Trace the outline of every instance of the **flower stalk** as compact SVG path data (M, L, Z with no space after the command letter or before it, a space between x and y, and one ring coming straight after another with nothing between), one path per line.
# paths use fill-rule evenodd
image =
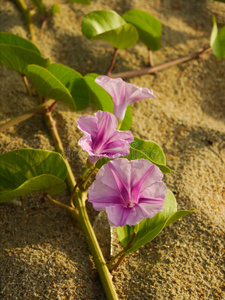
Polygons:
M75 188L73 199L73 203L76 208L78 213L73 208L70 212L72 217L79 222L80 225L85 237L92 255L100 277L106 296L108 300L118 300L118 298L112 281L112 277L109 271L103 255L92 227L87 213L85 203L86 203L87 193L75 189L76 184L76 182L72 170L68 161L66 157L64 157L67 166L68 172L67 181L71 194ZM45 114L46 124L50 131L52 137L54 141L56 149L59 153L63 155L64 151L63 147L56 125L56 123L52 117L51 112Z

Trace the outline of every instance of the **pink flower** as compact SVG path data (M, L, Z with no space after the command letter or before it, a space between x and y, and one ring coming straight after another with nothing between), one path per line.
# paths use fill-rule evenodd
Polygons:
M82 147L84 151L88 152L89 156L89 162L94 165L98 159L103 157L112 158L117 158L129 154L129 143L133 142L134 139L130 131L120 131L116 130L118 125L118 121L114 115L108 112L104 111L98 111L95 116L87 115L82 116L77 120L78 128L82 130L85 136L78 141L78 144Z
M127 83L120 78L113 79L109 77L103 75L103 76L96 77L95 82L103 88L111 95L114 105L114 115L121 121L123 120L125 115L126 111L128 105L134 102L142 99L151 98L155 97L152 91L146 88L140 87L138 87L132 84L128 83Z
M127 225L135 225L146 218L151 218L163 209L164 201L167 193L167 189L165 185L162 181L163 175L159 168L147 160L143 159L139 159L130 161L124 158L118 158L120 159L113 160L102 166L97 175L95 180L90 187L88 192L89 196L89 200L87 200L93 204L94 209L98 211L105 210L108 216L109 222L112 227L121 227Z

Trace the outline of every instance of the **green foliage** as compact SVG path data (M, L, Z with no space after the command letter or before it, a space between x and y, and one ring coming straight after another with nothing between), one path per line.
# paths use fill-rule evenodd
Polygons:
M82 110L88 107L89 103L89 95L87 85L82 75L73 69L66 66L62 64L56 63L49 65L48 69L68 90L72 96L75 102L77 110Z
M1 32L0 35L0 64L5 66L21 74L26 75L28 74L27 69L28 64L35 64L46 68L49 64L49 59L44 59L41 55L40 50L31 42L23 38L13 34Z
M177 203L175 198L172 192L168 190L164 205L163 210L159 212L151 219L147 218L142 221L136 226L130 226L126 225L126 226L117 228L117 232L118 238L124 248L126 247L132 236L135 230L136 235L132 243L128 250L127 248L126 254L133 252L140 248L142 246L154 239L164 228L173 223L179 219L193 212L193 210L187 210L177 211Z
M52 15L60 12L60 9L58 5L57 4L53 4L49 11L50 14Z
M166 160L165 155L162 149L159 145L154 142L150 141L145 141L140 139L136 137L134 137L134 141L130 145L130 154L124 157L129 160L133 160L142 158L148 160L154 164L158 166L163 173L169 173L171 172L170 168L166 166ZM96 168L100 168L105 164L111 160L103 157L102 159L98 160L96 164ZM130 109L129 106L128 109Z
M166 166L166 160L165 155L162 149L159 145L154 142L150 141L145 141L136 137L134 137L134 142L130 144L130 154L125 157L129 160L132 160L142 158L149 160L149 161L158 166L163 173L169 173L170 169Z
M95 74L91 73L93 74L88 74L84 76L84 80L85 80L89 88L89 91L90 103L96 110L100 110L107 111L113 113L113 102L111 96L107 93L105 89L104 89L96 83L95 82L95 78L96 78L100 75L96 74Z
M162 30L162 26L160 22L154 17L148 13L138 9L133 9L126 12L122 15L122 17L126 22L131 24L135 26L138 32L139 36L139 38L150 50L155 51L159 50L161 47L161 43L160 39Z
M127 108L124 118L121 125L120 130L129 130L131 128L133 120L132 117L132 112L130 104Z
M211 33L210 44L211 47L215 55L220 59L221 59L225 58L225 25L218 33L218 30L216 20L214 15L212 18L213 24L213 28Z
M119 49L125 49L130 47L134 45L138 39L138 34L136 28L132 25L125 22L115 11L109 10L102 10L100 11L94 11L88 14L83 18L82 25L82 33L90 40L103 40L109 43L113 46Z
M89 96L87 86L85 81L79 73L72 69L66 66L61 64L56 63L50 65L47 69L34 65L29 65L28 67L29 75L36 89L41 97L50 98L60 102L65 105L69 107L73 111L85 109L89 104Z
M1 155L0 156L0 202L8 201L19 196L27 195L34 192L54 194L62 192L67 187L64 181L67 175L67 167L61 155L55 152L32 149L21 149L7 152Z
M213 1L225 3L225 0L215 0Z

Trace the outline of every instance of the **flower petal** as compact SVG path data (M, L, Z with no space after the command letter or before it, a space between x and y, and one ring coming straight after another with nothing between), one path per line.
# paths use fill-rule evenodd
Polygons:
M78 127L85 135L91 135L91 136L94 140L97 136L98 130L97 124L97 120L94 116L88 115L84 115L80 117L79 117L77 121Z
M120 195L118 191L113 189L108 186L105 185L100 181L95 180L89 188L88 193L88 201L92 203L94 208L99 211L100 210L105 210L107 206L112 206L116 204L120 204Z
M124 207L123 205L117 204L118 205L111 206L106 208L106 213L107 213L110 226L115 227L121 227L125 225L126 225L126 220L129 214L129 210Z
M120 78L118 78L114 79L103 75L103 76L96 77L95 82L103 88L111 95L114 105L114 115L121 121L123 120L126 112L127 106L132 103L136 101L138 101L142 99L151 98L155 97L152 91L146 88L140 87L138 87L132 84L128 83L127 83Z
M95 150L97 155L100 151L101 153L101 148L107 141L112 135L116 131L118 124L118 122L115 116L112 114L108 112L102 111L98 111L95 115L97 119L97 123L98 131L97 136L93 142L93 147Z

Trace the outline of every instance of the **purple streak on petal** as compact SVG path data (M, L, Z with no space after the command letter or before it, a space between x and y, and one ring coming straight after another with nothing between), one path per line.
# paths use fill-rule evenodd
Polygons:
M88 116L88 115L80 117L77 122L79 130L82 130L85 136L79 140L78 144L82 147L84 151L88 152L89 156L89 160L91 164L95 164L98 159L102 157L115 158L129 154L129 143L133 141L134 139L130 131L118 131L116 130L118 123L116 117L112 114L108 112L103 111L99 111L93 116Z
M95 181L90 188L89 195L89 201L93 203L94 208L98 210L105 209L108 215L110 225L114 227L129 225L135 225L145 218L152 218L158 211L162 210L167 191L165 184L161 180L163 176L159 168L148 161L143 159L140 159L132 161L122 158L111 161L103 166L98 173Z
M163 200L159 201L154 201L149 200L148 202L144 203L139 203L138 206L142 213L145 218L151 218L155 216L158 212L163 210L164 201Z
M97 210L102 210L106 208L104 207L111 206L116 204L120 204L120 196L119 192L113 189L108 186L106 186L100 181L95 180L89 188L88 193L89 202L93 203L93 207Z
M103 75L103 76L96 77L95 82L103 88L111 95L114 105L114 115L121 121L123 120L126 112L127 106L132 103L136 101L138 101L142 99L151 98L155 97L152 91L146 88L138 87L132 84L128 83L127 83L120 78L113 79L109 77Z
M150 199L160 200L165 199L167 193L167 189L165 184L161 181L158 181L147 187L145 188L147 189L142 190L140 194L139 195L139 202L145 202L145 198L147 202L149 198Z
M126 224L126 220L129 214L129 209L127 209L122 205L116 205L112 206L106 207L106 212L108 216L110 226L115 227L121 227L125 225Z
M102 144L104 144L116 130L118 125L118 122L114 115L108 112L100 111L98 111L95 115L97 119L98 133L96 138L93 144L93 146L95 150L100 152Z

